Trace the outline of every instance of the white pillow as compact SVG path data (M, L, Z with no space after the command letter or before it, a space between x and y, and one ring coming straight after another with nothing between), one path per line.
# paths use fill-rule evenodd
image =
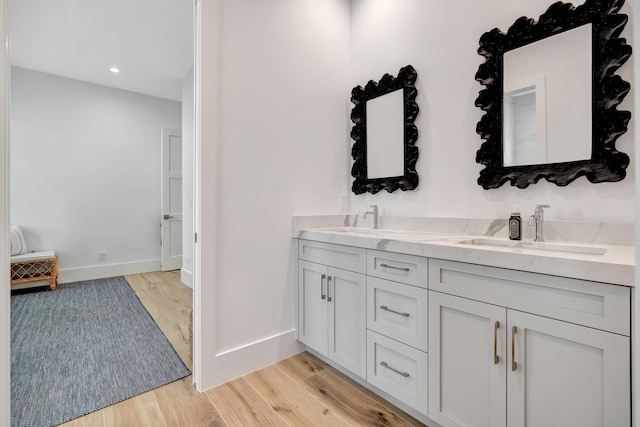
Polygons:
M11 256L23 254L28 252L27 244L22 231L19 226L10 226L10 252Z

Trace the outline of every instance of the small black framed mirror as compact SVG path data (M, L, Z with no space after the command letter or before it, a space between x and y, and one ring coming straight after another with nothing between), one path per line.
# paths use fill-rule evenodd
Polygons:
M616 150L615 141L626 132L631 115L629 111L618 111L617 107L630 90L630 84L614 73L630 58L632 49L620 35L628 20L627 15L618 13L625 0L586 0L584 4L576 7L569 3L556 2L536 21L522 16L504 33L496 28L482 35L478 52L487 60L480 65L475 77L485 88L481 90L474 104L485 112L475 129L484 141L476 156L476 161L485 166L476 182L485 189L497 188L508 182L519 188L524 188L543 179L564 187L582 175L593 183L620 181L625 178L630 156Z
M412 190L417 187L419 180L416 168L419 150L415 145L418 138L418 130L414 123L419 111L416 101L417 93L415 85L418 73L410 64L400 69L397 78L385 73L378 83L371 79L364 87L358 86L351 91L351 101L354 105L351 114L351 120L354 124L351 131L351 136L354 142L352 149L353 164L351 174L355 178L351 190L356 194L368 192L374 194L383 189L391 193L397 189Z

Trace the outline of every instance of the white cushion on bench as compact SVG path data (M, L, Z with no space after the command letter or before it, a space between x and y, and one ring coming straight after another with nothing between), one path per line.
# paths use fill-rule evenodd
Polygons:
M43 251L39 252L35 252L23 254L19 255L11 256L10 261L13 262L26 262L42 260L54 258L56 255L55 251Z
M29 252L27 246L25 238L21 228L15 225L10 227L10 255L17 255L24 254Z

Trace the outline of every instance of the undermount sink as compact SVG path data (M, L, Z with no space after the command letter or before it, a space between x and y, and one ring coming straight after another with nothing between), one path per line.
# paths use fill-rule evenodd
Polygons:
M502 239L474 238L474 239L458 241L458 243L466 245L492 247L516 248L521 249L526 249L538 251L547 251L595 255L604 255L609 248L584 244L548 242L527 242Z
M381 229L374 229L351 227L344 226L346 227L337 227L320 229L317 231L323 231L343 234L351 236L356 236L373 237L381 239L415 241L439 240L443 238L443 234L439 233L403 230Z

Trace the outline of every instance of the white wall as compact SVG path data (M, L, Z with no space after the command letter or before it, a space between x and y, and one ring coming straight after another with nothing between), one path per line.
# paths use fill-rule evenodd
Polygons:
M294 336L295 277L296 271L291 255L291 221L293 215L312 213L329 214L339 210L339 195L346 189L347 177L349 67L349 3L342 0L276 0L268 2L257 0L229 0L220 2L202 2L202 61L200 76L202 88L201 151L201 276L200 326L196 329L201 342L202 371L197 380L199 389L204 389L279 360L298 351Z
M97 274L114 275L159 268L160 250L160 128L181 128L181 110L180 103L14 67L12 71L11 131L11 222L23 226L30 250L56 250L59 256L60 281L69 281ZM107 252L106 261L99 261L100 251Z
M635 221L634 206L634 167L627 168L627 179L617 183L590 184L585 178L580 178L566 187L559 187L544 181L522 190L507 184L496 190L483 190L476 182L482 166L474 161L482 141L474 130L483 112L473 104L482 87L474 78L478 66L485 61L477 52L480 35L496 27L504 31L520 16L539 17L553 1L547 0L492 0L482 1L464 0L456 2L413 0L352 0L352 86L362 85L371 79L377 80L385 73L396 75L400 67L410 64L417 69L420 113L417 120L420 155L417 166L421 184L415 191L358 195L351 195L351 210L356 213L363 212L375 203L380 206L381 214L446 217L507 218L512 204L519 204L524 216L532 213L535 204L545 202L552 206L544 214L551 219L593 220L631 223ZM632 123L628 132L617 141L617 148L635 158L634 128ZM633 63L629 60L617 73L633 85ZM619 107L623 110L632 110L632 92ZM630 44L633 26L630 21L623 34ZM631 15L633 1L627 1L621 11Z
M182 240L183 262L181 272L181 278L182 282L193 288L193 243L194 235L193 212L193 167L194 133L194 72L193 68L185 74L182 84L182 205L183 209L182 228Z

